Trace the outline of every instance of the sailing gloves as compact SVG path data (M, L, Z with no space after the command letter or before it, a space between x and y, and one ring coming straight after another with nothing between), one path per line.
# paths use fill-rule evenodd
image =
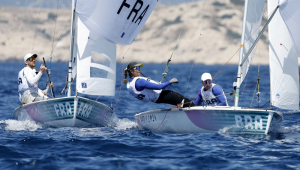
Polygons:
M169 82L172 84L173 83L178 83L178 80L176 78L172 78Z

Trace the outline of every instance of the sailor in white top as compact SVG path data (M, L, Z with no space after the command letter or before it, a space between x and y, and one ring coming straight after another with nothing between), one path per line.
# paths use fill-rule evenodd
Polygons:
M49 85L47 88L43 91L38 88L38 82L42 75L47 69L45 66L41 65L40 67L40 71L38 72L36 71L35 66L35 60L37 56L38 55L34 54L29 53L24 57L24 61L26 65L19 73L18 76L18 85L19 99L22 104L29 103L35 101L43 100L48 98L46 95L49 89ZM50 85L53 89L53 83L51 83Z
M210 73L203 73L201 77L201 81L203 85L203 86L198 92L198 94L197 98L194 103L197 105L201 105L201 103L206 103L207 106L228 106L227 99L223 90L222 87L216 84L212 83L212 78Z

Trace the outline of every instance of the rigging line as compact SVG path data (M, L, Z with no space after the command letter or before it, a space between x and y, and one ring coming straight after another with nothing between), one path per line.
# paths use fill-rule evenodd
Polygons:
M240 44L240 47L238 49L231 58L227 61L225 65L223 65L223 67L217 72L213 78L214 79L219 73L228 63L233 57L233 56L237 55L235 54L240 51L241 46ZM257 31L258 30L259 31L260 26L265 24L267 21L264 21L264 24L262 24L258 27L256 29L245 41L243 45L242 43L242 46L244 46L246 42L250 40L250 39ZM267 17L269 18L272 14L271 14Z
M260 58L261 60L260 51L261 49L259 45L258 44L258 48L257 46L259 53L259 57L258 55L259 60L258 61L258 79L257 77L258 85L257 98L258 108L259 106L260 100L259 96L260 96L259 86L259 82L260 78L259 79L260 73ZM259 44L261 44L260 41Z
M137 37L136 37L133 42L133 43L130 44L124 54L122 58L118 59L117 60L116 62L118 63L116 67L116 68L120 68L119 67L122 62L122 59L123 61L127 53L131 47ZM118 60L119 60L119 61L118 62ZM123 71L123 70L122 69L122 71Z
M187 90L191 76L191 75L195 61L195 59L197 51L195 49L194 56L190 72L188 80L185 91L184 96L186 95ZM200 33L202 33L205 20L205 17L202 21L200 31L199 37L197 42L196 49L198 48L202 34ZM204 15L207 13L209 4L209 2L208 4L209 0L206 0L206 9L204 13Z
M173 56L173 53L175 56L176 45L178 48L178 42L181 36L183 30L183 26L185 25L182 25L178 36L175 44L173 48L173 50L171 54L170 58L169 58L164 71L163 76L164 77L162 77L160 82L163 82L161 81L165 78L169 71L169 65Z
M36 34L38 25L37 25L35 30L33 43L31 51L31 53L33 53L33 49L34 47ZM40 13L43 2L43 0L41 0L39 11L38 20L40 20Z
M70 16L64 27L62 32L61 32L60 36L57 41L54 47L51 52L51 54L52 54L56 47L58 43L61 38L64 31L68 23L70 22L71 16Z
M130 44L125 53L123 56L123 60L122 64L123 62L122 71L122 75L121 73L122 77L121 75L120 88L119 93L115 106L114 105L113 109L117 106L120 96L120 94L122 90L122 86L123 82L121 81L123 81L123 77L124 65L124 61L125 57L131 46L131 44ZM99 95L98 99L100 97Z
M258 84L256 84L256 86L252 99L249 109L250 107L251 109L253 101L255 94Z
M255 83L257 82L257 80L255 81L245 89L241 92L240 91L240 95L249 88ZM259 78L263 78L267 73L270 73L270 71L266 73L261 77ZM229 102L233 100L232 98L230 101L227 102Z
M54 45L55 34L56 26L58 15L58 14L59 0L58 0L57 4L57 8L55 21L54 32L52 39L52 52L51 50L50 58L52 58L53 51L54 47L53 45Z
M119 93L115 106L114 105L113 110L116 106L119 100L122 87L123 81L122 83L123 77L124 63L124 56L123 58L123 63L122 70L122 74L120 84L120 88Z
M168 112L172 110L170 109L169 108L166 112L166 113L162 121L158 127L151 132L153 132L157 130L159 128L160 128L166 117Z
M259 57L258 62L258 76L259 74L259 70L260 66L259 68L260 64L260 47L261 46L257 45L259 47L257 47L259 52L259 56L258 59ZM244 84L244 87L243 88L245 89L249 76L248 75L248 73L244 79L245 80ZM256 51L254 51L253 54L253 56L251 60L254 58ZM258 42L258 44L261 44L261 42ZM251 37L254 33L250 36ZM249 39L248 37L247 42ZM250 63L249 66L247 67L250 67ZM260 27L259 25L258 29ZM258 89L259 91L259 88Z
M241 94L255 83L257 82L257 80L255 81L245 89L239 94ZM270 71L266 73L260 78L263 78L266 74L270 72Z
M160 81L160 84L164 78L165 78L169 71L168 72L169 68L169 65L173 56L173 53L175 57L175 51L177 46L178 48L178 43L181 36L183 30L184 24L183 24L180 29L180 31L175 44L174 45L173 50L170 57L167 62L163 75L163 76Z

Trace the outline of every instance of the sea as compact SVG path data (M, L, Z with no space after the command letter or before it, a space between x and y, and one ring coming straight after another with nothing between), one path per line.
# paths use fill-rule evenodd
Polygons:
M18 121L13 115L13 110L19 106L18 94L17 90L18 84L17 77L18 73L25 65L21 62L0 62L0 71L4 74L0 76L0 158L0 169L101 169L114 170L118 169L177 170L216 169L300 169L300 114L296 111L289 111L283 112L284 118L276 131L268 135L260 134L231 134L224 129L216 133L176 134L161 133L139 130L134 118L135 113L162 108L171 108L167 104L144 103L131 96L126 89L126 85L122 84L122 70L128 63L117 63L117 69L115 97L100 97L101 102L114 107L114 111L119 119L118 125L114 127L98 127L76 128L70 127L60 128L48 127L42 124L30 121ZM185 64L175 64L171 63L168 74L163 81L167 81L173 78L177 78L179 83L167 88L178 92L191 99L195 98L201 85L201 73L208 72L214 77L214 82L222 86L225 93L229 93L233 91L232 85L237 75L237 65L200 65L191 63ZM240 107L270 107L268 103L270 96L269 70L268 66L261 65L251 67L241 89ZM54 92L56 97L64 97L66 92L60 94L64 86L68 70L68 63L59 62L51 64L51 79L54 83ZM166 65L145 63L141 73L154 80L160 81ZM45 89L47 80L45 72L39 82L40 89ZM256 81L260 77L259 99L257 95ZM229 105L233 105L232 96L227 94ZM43 64L37 61L37 70ZM73 96L75 88L75 83L73 83Z

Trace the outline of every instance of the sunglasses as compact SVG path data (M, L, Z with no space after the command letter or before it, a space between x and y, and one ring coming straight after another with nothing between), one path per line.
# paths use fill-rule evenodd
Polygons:
M36 61L36 58L32 57L33 58L29 58L28 61Z
M140 66L135 66L137 67L134 67L135 70L140 70Z
M211 84L211 80L208 80L204 81L204 83L205 85L210 84Z

